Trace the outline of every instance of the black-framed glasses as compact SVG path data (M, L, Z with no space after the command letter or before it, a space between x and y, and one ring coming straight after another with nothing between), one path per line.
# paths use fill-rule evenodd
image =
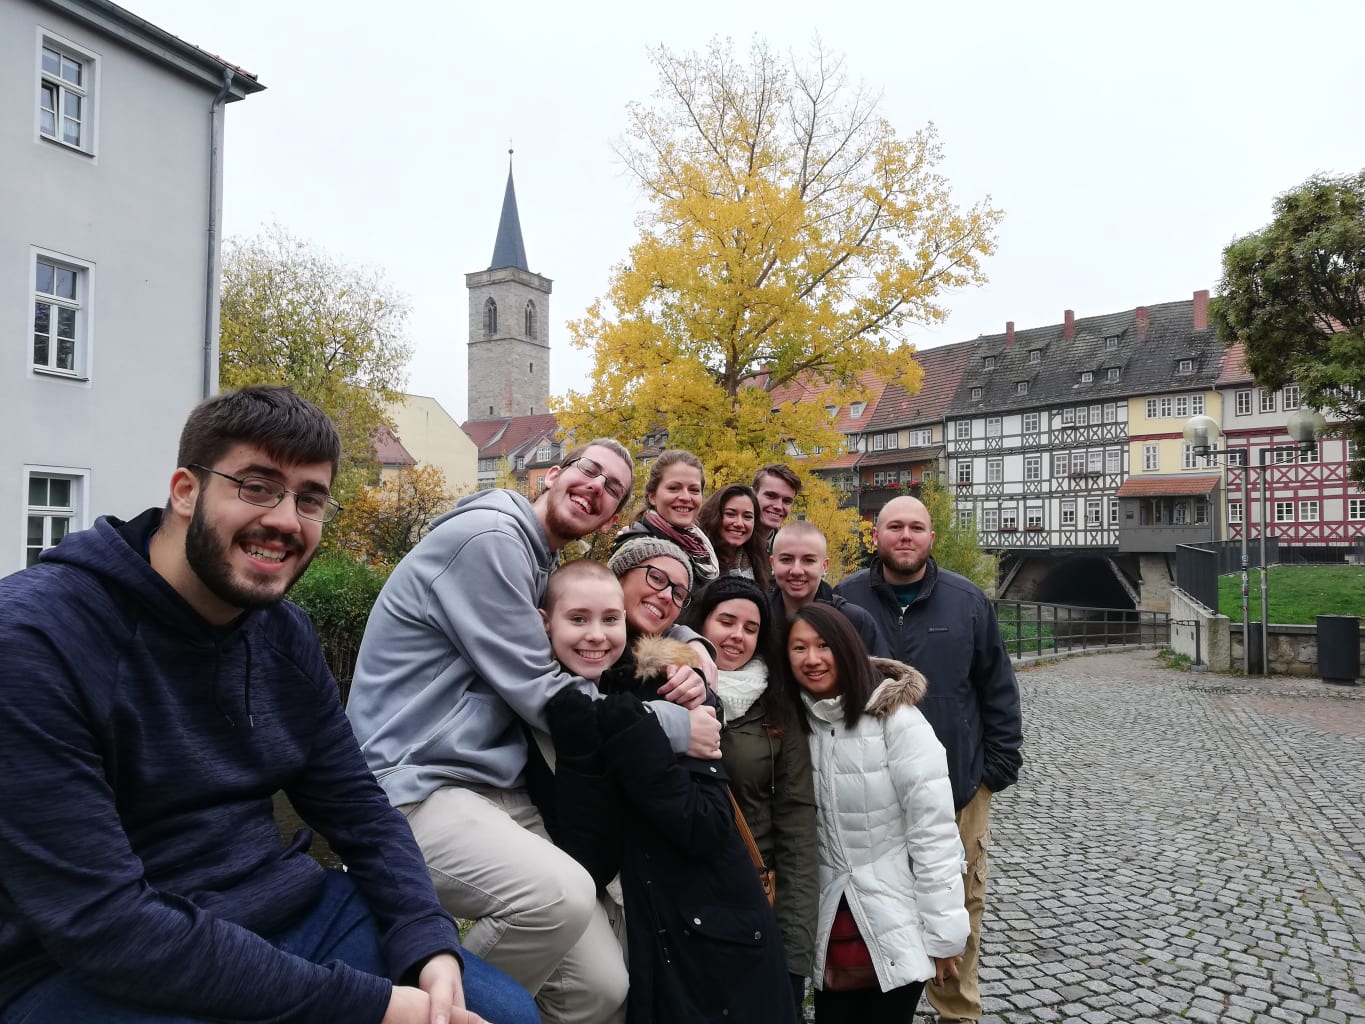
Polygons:
M601 477L603 481L603 488L608 495L617 500L621 499L626 493L626 486L608 474L604 468L594 460L585 456L579 456L563 464L565 468L573 466L584 476L590 480Z
M302 492L292 491L271 480L258 477L239 478L198 464L191 464L189 468L213 474L238 484L238 496L242 501L256 506L268 508L278 507L287 495L293 494L297 513L303 518L324 523L332 521L343 508L333 497L321 492Z
M672 581L665 572L655 566L643 565L637 565L626 571L633 571L637 569L644 569L646 576L646 581L653 590L660 592L669 592L672 602L681 609L688 607L692 599L689 589Z

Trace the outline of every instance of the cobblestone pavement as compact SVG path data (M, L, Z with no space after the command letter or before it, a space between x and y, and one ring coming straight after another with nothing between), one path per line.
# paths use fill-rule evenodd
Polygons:
M985 1022L1031 1022L1304 1021L1365 1024L1365 690L1296 679L1261 680L1163 669L1150 651L1083 657L1030 668L1019 674L1025 714L1026 762L1021 784L996 797L982 974Z

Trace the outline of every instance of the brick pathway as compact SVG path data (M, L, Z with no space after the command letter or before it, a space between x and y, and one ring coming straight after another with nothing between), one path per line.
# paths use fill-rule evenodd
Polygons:
M1365 1024L1365 690L1292 679L1265 681L1162 669L1148 652L1083 657L1032 668L1019 674L1026 717L1026 773L1020 785L997 797L993 807L993 853L982 976L987 1022L1315 1021Z

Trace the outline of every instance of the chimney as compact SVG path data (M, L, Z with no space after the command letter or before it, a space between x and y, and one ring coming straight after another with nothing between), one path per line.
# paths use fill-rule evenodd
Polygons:
M1005 342L1006 346L1012 346L1015 342L1015 325L1013 321L1007 321L1005 333Z
M1206 289L1193 292L1193 329L1197 331L1207 329L1209 325L1208 313L1210 292Z
M1149 311L1144 305L1136 308L1136 334L1139 341L1145 338L1149 325L1150 316Z
M1075 331L1075 318L1073 310L1067 309L1064 313L1064 341L1069 342L1073 340Z

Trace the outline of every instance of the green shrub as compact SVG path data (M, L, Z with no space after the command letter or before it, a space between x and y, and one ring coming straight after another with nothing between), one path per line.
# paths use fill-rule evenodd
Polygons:
M370 612L387 577L388 571L340 554L326 554L318 557L290 592L290 598L308 613L317 628L328 663L345 692L353 672L355 659Z

